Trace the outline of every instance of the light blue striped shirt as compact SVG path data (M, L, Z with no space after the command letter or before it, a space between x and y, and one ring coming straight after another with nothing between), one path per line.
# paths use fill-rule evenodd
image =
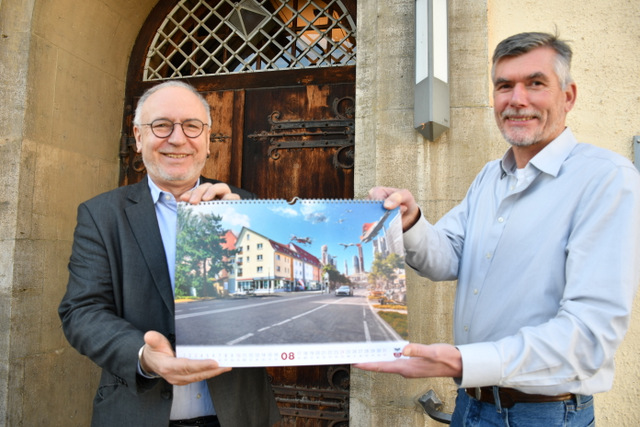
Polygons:
M161 191L149 177L148 182L156 213L168 265L172 288L175 293L175 262L177 227L177 202L172 193ZM173 386L173 398L170 419L174 420L189 419L207 415L214 415L215 411L206 381L202 381L184 386Z

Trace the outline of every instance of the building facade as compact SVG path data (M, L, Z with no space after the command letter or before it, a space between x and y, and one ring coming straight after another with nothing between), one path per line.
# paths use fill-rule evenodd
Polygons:
M285 244L276 242L244 226L239 234L236 245L237 253L235 259L235 277L237 285L234 293L244 293L248 291L258 293L285 292L321 289L321 276L322 266L319 259L293 243Z

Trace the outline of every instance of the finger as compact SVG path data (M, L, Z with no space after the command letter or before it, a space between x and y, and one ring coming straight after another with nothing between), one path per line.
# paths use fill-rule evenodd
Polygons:
M427 352L425 351L428 347L424 345L418 344L413 344L409 343L411 344L406 345L403 350L403 355L407 357L425 357Z
M224 200L239 200L241 199L240 195L239 195L235 193L227 193L229 194L225 194L222 198Z
M383 204L385 208L391 210L396 208L402 204L403 202L403 196L401 192L400 191L396 191L392 193L384 200L384 204Z
M182 194L178 197L178 201L186 202L190 202L191 199L195 191L196 193L197 189L197 188L188 191ZM203 190L198 190L201 191Z
M376 372L389 373L399 373L402 369L402 364L397 363L401 361L394 361L392 362L376 362L362 363L354 364L353 366L359 369Z
M165 376L165 380L171 384L174 385L182 386L197 382L203 381L225 373L231 371L231 368L226 367L222 368L217 368L217 369L204 372L187 376L169 375Z
M139 362L144 372L153 373L162 375L163 360L174 359L174 352L167 338L160 333L155 331L148 331L144 336L145 345L139 355L140 359Z
M231 193L231 189L227 184L221 183L211 184L213 183L204 183L193 189L182 194L179 198L179 200L195 205L203 201L208 201L216 199L221 199L226 195Z
M368 199L375 200L382 200L386 199L389 195L397 190L397 189L389 187L377 186L370 189L368 193Z
M189 201L197 203L201 201L208 201L216 199L223 199L225 195L231 194L231 189L227 184L221 183L217 183L206 187L206 190L199 200L193 200L194 198L192 196L192 200Z
M165 379L172 384L177 385L184 385L208 379L230 371L231 367L220 367L217 361L211 359L203 360L194 360L183 358L174 359L174 363L169 372L165 375Z

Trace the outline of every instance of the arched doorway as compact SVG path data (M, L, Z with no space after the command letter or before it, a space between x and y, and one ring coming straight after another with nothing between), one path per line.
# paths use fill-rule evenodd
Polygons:
M144 24L132 52L127 79L126 99L121 146L121 186L139 181L145 173L141 160L136 153L131 123L137 99L147 88L167 79L184 79L197 88L211 104L213 120L210 157L203 174L253 191L263 198L323 198L336 199L353 197L353 178L355 103L356 0L160 0ZM283 417L282 426L344 426L348 425L349 366L314 366L304 367L269 368L273 386Z

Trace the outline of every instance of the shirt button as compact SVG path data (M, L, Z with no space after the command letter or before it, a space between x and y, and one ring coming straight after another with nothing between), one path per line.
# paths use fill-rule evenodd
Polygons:
M503 217L499 217L498 220L499 223L503 223L504 222L504 218Z
M493 256L492 255L491 253L486 253L486 255L485 255L487 259L489 259Z
M169 201L171 199L170 195L165 195L165 200Z
M475 294L473 295L477 295L479 291L477 290L479 289L474 289L473 293Z
M200 399L202 397L200 393L199 392L196 396L197 399Z
M464 331L467 332L469 331L469 328L466 324L464 327Z

